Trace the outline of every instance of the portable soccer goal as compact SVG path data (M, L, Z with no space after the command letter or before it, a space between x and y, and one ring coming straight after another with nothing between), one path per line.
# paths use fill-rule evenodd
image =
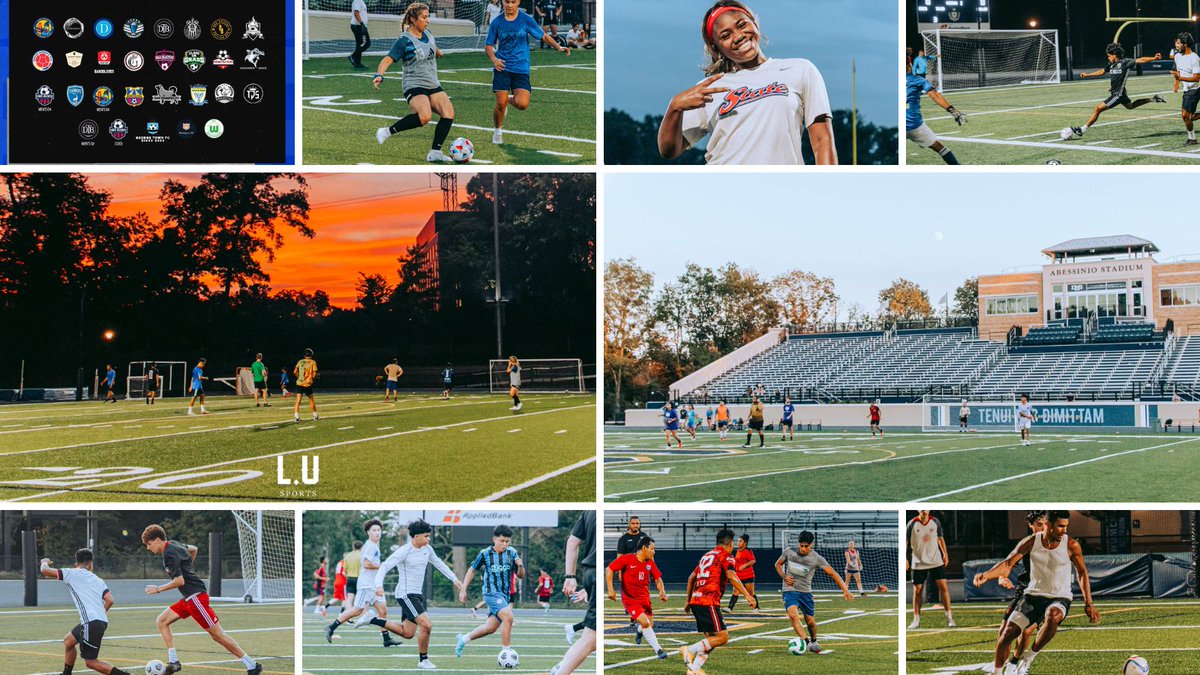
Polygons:
M881 585L894 593L898 588L898 537L896 529L816 529L813 550L827 560L831 567L844 577L846 566L846 553L850 541L854 541L862 567L861 578L863 591L874 591ZM832 578L819 570L813 577L813 592L840 591ZM782 532L782 542L785 550L796 545L801 529L789 529ZM852 583L847 583L850 590L855 593L858 588ZM791 570L784 569L796 575L804 570Z
M960 418L964 404L967 408L968 422L966 429L970 431L1011 432L1017 430L1017 400L1015 395L982 401L967 399L961 396L938 396L928 394L922 397L922 432L958 432L962 430Z
M356 49L355 38L350 28L352 0L306 0L303 16L304 44L304 58L347 57ZM486 0L445 0L432 5L429 31L435 38L439 48L445 52L466 51L482 51L487 31L485 6ZM402 32L403 11L409 3L389 0L367 0L368 16L367 25L371 43L365 54L373 56L384 56Z
M521 393L587 393L581 359L521 359L520 366ZM510 378L507 369L508 361L501 359L489 360L489 372L490 392L494 394L509 392Z
M237 525L243 593L240 597L225 595L218 599L250 603L274 603L293 602L295 594L295 516L292 510L265 511L251 510L232 510Z
M967 89L1060 82L1057 30L932 30L921 33L926 54L933 57L928 76L941 92Z
M187 363L182 361L163 361L145 360L130 362L127 369L126 390L128 399L139 399L145 397L149 380L147 376L147 371L152 363L158 369L157 386L157 397L178 396L187 396L188 378L188 370Z

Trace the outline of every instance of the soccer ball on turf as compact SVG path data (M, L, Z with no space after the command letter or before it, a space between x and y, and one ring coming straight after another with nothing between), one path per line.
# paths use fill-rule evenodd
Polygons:
M449 155L456 163L466 163L471 161L474 155L474 150L472 142L468 139L460 137L454 140L450 147Z
M1123 671L1123 675L1147 675L1150 669L1146 658L1134 655L1128 658L1125 664Z
M510 648L504 648L499 653L497 657L498 665L505 669L516 669L520 664L518 652Z
M1071 140L1077 138L1074 131L1071 127L1065 127L1060 132L1060 139L1064 141Z
M800 656L807 653L807 642L804 638L796 637L790 640L788 644L788 650L790 654Z
M162 675L166 672L166 668L163 662L159 660L152 660L146 664L145 669L146 675Z

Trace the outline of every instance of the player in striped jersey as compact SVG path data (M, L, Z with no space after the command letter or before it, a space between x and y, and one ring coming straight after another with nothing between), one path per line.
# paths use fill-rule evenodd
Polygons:
M1101 77L1108 73L1110 77L1110 94L1108 98L1095 106L1091 116L1083 127L1071 127L1076 138L1081 137L1090 127L1094 125L1102 113L1119 105L1131 110L1149 103L1166 103L1165 99L1156 93L1150 98L1130 99L1126 89L1128 79L1137 65L1143 64L1161 59L1161 53L1136 59L1125 58L1125 51L1119 43L1111 43L1106 47L1107 65L1097 71L1080 74L1080 78Z
M510 576L514 571L519 579L525 579L525 568L517 551L511 547L512 528L502 524L493 529L493 546L481 550L466 573L459 592L459 600L465 604L469 587L477 572L481 572L483 598L489 610L488 616L484 623L469 634L456 636L456 656L461 657L466 644L500 630L502 648L510 647L514 617L509 594Z
M408 524L409 542L393 551L380 566L376 574L376 597L383 596L383 586L387 573L394 568L399 572L394 592L395 601L401 608L401 621L392 621L376 618L369 623L383 628L384 647L403 644L390 638L389 631L407 639L412 638L419 628L418 643L419 654L418 669L436 669L428 659L428 651L432 626L426 607L423 589L427 566L432 565L459 590L462 586L456 575L438 556L431 545L432 527L421 518Z
M757 600L737 577L733 553L735 532L725 527L716 533L716 546L702 557L687 581L685 612L690 611L696 619L697 631L705 635L704 639L689 646L681 647L680 652L691 673L703 673L701 669L714 649L729 642L728 632L721 611L721 599L727 582L748 598L751 608L758 609Z
M294 407L294 420L297 424L300 420L299 411L302 398L308 396L313 421L319 420L313 390L318 369L313 358L313 349L306 349L303 358L295 365L296 383L296 397Z
M86 548L76 551L74 568L57 569L52 567L52 561L46 557L40 561L40 572L43 577L64 581L80 617L80 623L73 628L64 639L65 653L63 675L71 675L77 656L82 656L87 667L96 672L114 675L129 675L129 673L99 659L101 645L108 623L107 612L113 605L114 599L105 582L93 573L93 555L91 550Z
M369 608L373 608L378 617L387 618L386 600L381 591L377 592L376 574L381 565L379 544L382 533L382 522L375 517L365 523L363 527L369 539L363 544L360 553L361 570L357 579L354 598L352 605L344 609L334 621L325 628L326 641L332 643L333 634L339 626L360 615Z
M176 621L190 617L216 642L241 661L246 668L248 675L261 675L263 667L242 650L234 639L225 633L219 623L219 618L211 608L206 586L194 569L194 562L198 552L197 547L168 539L164 529L159 524L151 524L145 528L141 536L141 541L151 553L162 556L164 572L172 580L162 585L146 585L145 592L150 596L178 588L183 598L157 616L156 625L168 650L167 675L183 670L174 645L174 640L170 626Z
M444 389L442 393L444 400L450 400L453 383L454 369L451 363L448 361L442 371L442 378Z

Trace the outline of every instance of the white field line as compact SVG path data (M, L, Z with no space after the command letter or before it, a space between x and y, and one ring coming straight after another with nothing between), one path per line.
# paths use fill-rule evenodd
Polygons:
M995 110L987 110L978 112L968 113L968 118L988 115L1003 114L1059 107L1098 103L1104 99L1100 97L1074 101L1051 103ZM954 117L950 115L939 115L935 117L926 117L925 121L950 120ZM1163 91L1139 93L1138 96L1152 96L1173 93L1169 90L1161 90ZM964 108L969 109L969 102ZM1178 111L1173 115L1178 116Z
M296 454L383 440L421 433L428 429L414 429L358 439L352 439L299 449L276 452L257 456L224 461L202 466L188 468L153 474L149 474L81 487L53 491L34 495L12 498L8 501L24 501L83 491L88 491L133 482L158 479L201 471ZM513 420L512 414L503 416L473 420L444 425L445 428L496 421ZM589 404L525 413L523 417L529 417L591 407ZM594 456L589 461L595 461Z
M0 642L0 647L6 647L22 645L51 644L59 644L63 642L62 638L51 639L10 641ZM294 631L294 626L289 625L279 627L244 629L225 629L226 633L246 633L267 632ZM161 634L147 634L115 635L107 633L103 636L105 640L159 638ZM189 636L208 635L203 631L191 631L187 632L175 632L175 636Z
M1177 158L1193 160L1200 158L1184 152L1159 151L1146 149L1125 149L1109 147L1078 145L1071 145L1062 143L1011 141L1006 140L973 138L962 137L954 139L955 142L1018 146L1036 148L1042 148L1071 151L1082 151L1104 153L1151 156Z
M506 128L504 131L505 135L513 135L591 144L597 144L596 139L586 139L567 136L546 134L511 130ZM304 105L303 108L307 110L313 110L372 118L378 119L395 120L397 116L327 108L309 105ZM454 127L490 132L494 130L490 127L485 127L456 123Z
M584 460L526 481L515 486L501 490L479 500L481 502L485 502L496 501L508 495L528 488L574 470L588 465L596 461L596 457L592 456Z
M324 79L338 77L373 78L373 73L349 72L345 73L333 73L323 74L313 73L301 75L305 79ZM531 66L532 70L551 69L597 70L593 64L549 64ZM494 69L486 67L478 68L451 68L438 70L439 75L463 72L481 72L492 73Z
M596 91L579 90L555 88L537 86L536 91L547 91L563 93L568 93L588 95L596 95ZM444 83L460 85L491 86L491 82L477 82L448 80L440 80Z
M1140 448L1104 455L1062 465L1040 469L953 490L913 500L919 502L929 501L969 491L1036 475L1071 468L1126 455L1135 454L1196 441L1196 437L1168 443Z

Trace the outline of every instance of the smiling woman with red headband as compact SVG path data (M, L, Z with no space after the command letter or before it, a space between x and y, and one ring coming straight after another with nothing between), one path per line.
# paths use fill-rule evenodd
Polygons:
M801 152L803 131L807 129L816 164L837 164L831 110L824 82L816 67L806 59L769 59L760 49L762 38L757 18L747 6L736 0L718 0L704 15L701 28L709 63L705 69L707 78L672 98L659 130L658 147L664 158L673 159L710 134L705 158L709 164L770 165L804 164Z

